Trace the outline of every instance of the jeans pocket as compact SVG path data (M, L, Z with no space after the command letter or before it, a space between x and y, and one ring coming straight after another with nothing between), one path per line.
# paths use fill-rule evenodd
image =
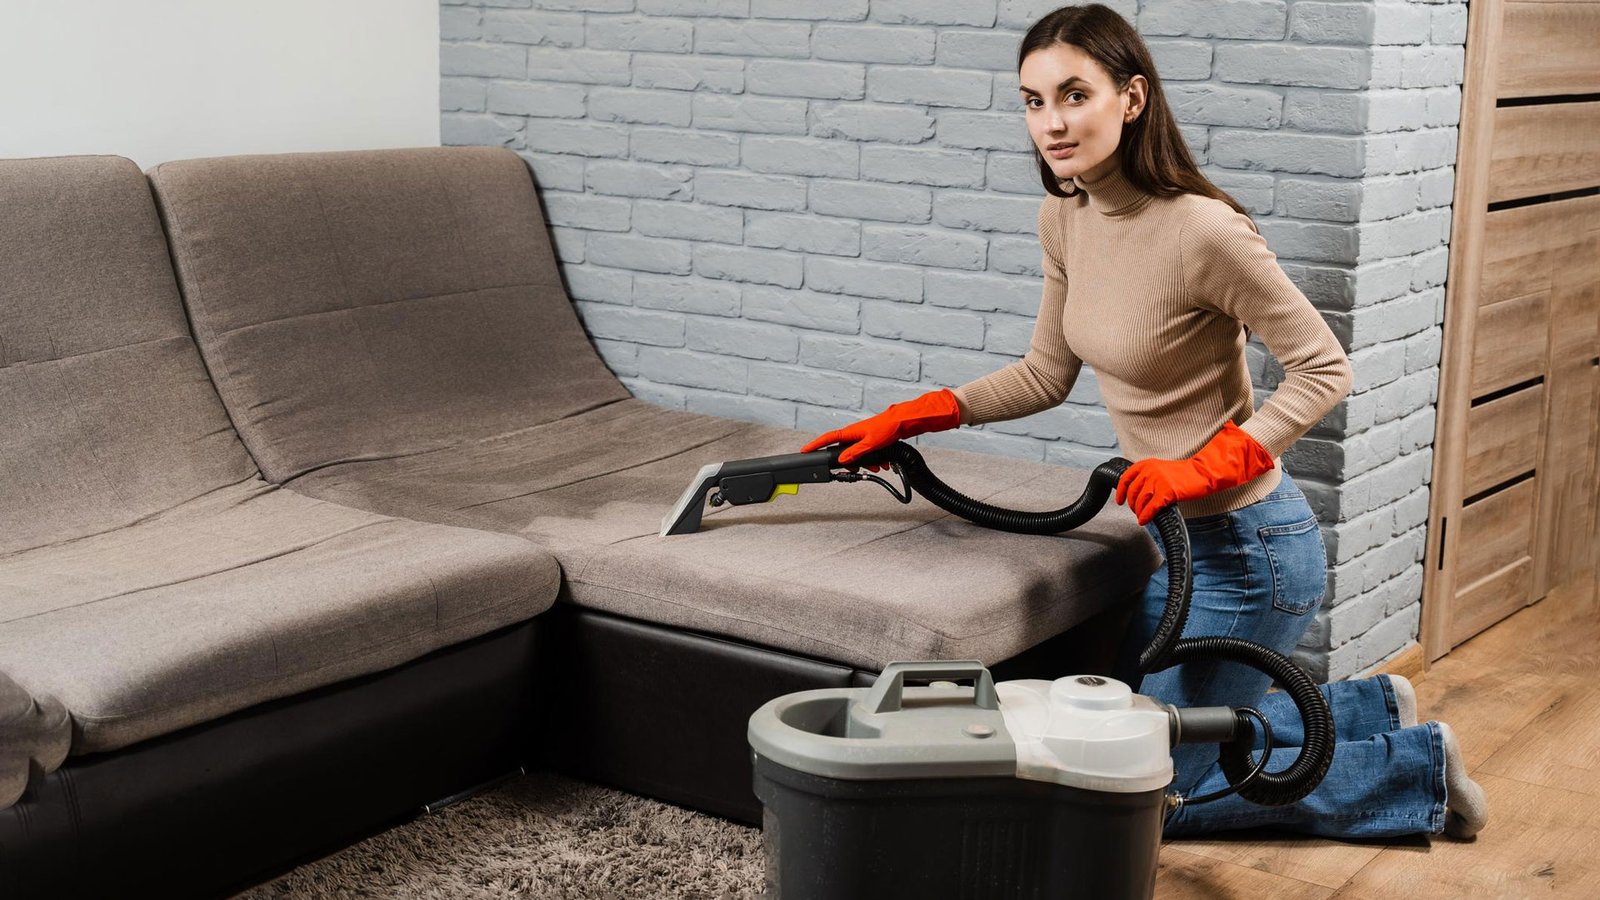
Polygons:
M1325 593L1327 560L1326 551L1318 526L1318 521L1314 516L1293 524L1262 526L1257 530L1271 568L1274 608L1297 615L1304 614L1316 608Z

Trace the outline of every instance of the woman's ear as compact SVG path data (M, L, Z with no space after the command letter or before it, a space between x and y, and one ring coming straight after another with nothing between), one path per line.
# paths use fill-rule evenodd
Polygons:
M1126 90L1126 100L1124 114L1124 123L1132 123L1140 116L1147 100L1149 86L1148 81L1143 75L1135 74L1129 80Z

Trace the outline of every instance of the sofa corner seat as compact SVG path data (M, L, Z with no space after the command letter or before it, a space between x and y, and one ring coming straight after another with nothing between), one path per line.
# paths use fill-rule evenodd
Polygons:
M528 166L510 150L454 147L216 159L163 164L150 173L198 344L242 438L270 480L305 494L394 516L480 528L528 538L553 553L563 565L563 602L586 613L567 617L577 628L613 616L657 637L661 678L711 678L680 671L678 634L697 634L721 649L759 648L780 672L785 658L868 672L898 658L974 658L997 664L1045 643L1137 594L1160 557L1126 510L1114 508L1070 536L1028 537L978 529L921 502L901 507L872 486L829 485L770 506L716 509L695 536L660 538L658 521L704 462L795 451L807 434L652 406L633 398L599 358L565 292ZM1056 508L1079 494L1087 476L1082 471L934 448L928 460L951 484L995 502L1033 508ZM741 745L743 708L728 711L715 740ZM697 737L662 733L656 740L692 757ZM593 676L577 658L563 675L579 681ZM636 760L664 750L640 747Z
M21 799L0 809L0 893L38 875L42 861L81 858L95 866L58 869L50 877L51 892L69 895L120 856L90 851L91 838L106 820L140 828L139 804L196 789L221 761L184 756L198 731L245 711L411 664L429 654L525 623L555 602L560 568L552 555L518 536L400 519L295 493L264 481L235 432L192 341L147 180L133 163L113 156L0 161L0 466L0 668L10 720L29 725L0 741L0 785L27 785ZM317 827L241 851L261 865L310 849L299 840ZM89 771L109 768L154 778L98 791L80 790ZM158 820L196 830L245 817L201 823L179 811ZM319 786L285 777L283 791L309 801ZM144 860L124 871L131 884L156 861Z

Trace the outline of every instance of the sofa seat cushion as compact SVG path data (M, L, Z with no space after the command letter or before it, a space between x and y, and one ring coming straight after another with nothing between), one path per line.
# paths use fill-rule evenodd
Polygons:
M950 516L921 498L902 506L877 486L865 483L806 486L772 504L708 509L700 533L660 538L660 522L702 464L796 451L809 434L665 409L632 398L540 427L430 453L327 467L293 481L295 491L395 515L483 527L526 537L551 550L562 563L566 598L584 606L868 667L909 658L973 658L992 663L1012 656L1137 593L1159 561L1154 546L1125 509L1114 506L1069 536L1030 537L984 529ZM1062 507L1081 494L1087 472L951 450L927 449L929 463L951 486L994 503L1038 510Z
M505 149L451 147L167 162L150 172L196 338L240 434L267 478L326 499L388 514L525 535L559 556L570 600L595 608L865 666L908 657L951 656L1001 660L1066 629L1138 589L1155 566L1155 548L1124 510L1112 510L1072 537L1031 538L991 532L955 520L924 502L902 507L873 484L817 486L776 505L715 510L701 535L659 538L659 522L703 463L794 451L809 435L647 406L629 396L589 343L565 292L530 173L522 160ZM1086 474L1038 464L934 451L929 461L956 486L1021 506L1056 508L1079 494Z
M264 702L398 665L441 647L532 617L555 602L560 570L551 555L516 537L390 518L294 494L254 478L219 490L136 524L0 556L0 669L32 696L58 699L72 716L73 754L111 750Z

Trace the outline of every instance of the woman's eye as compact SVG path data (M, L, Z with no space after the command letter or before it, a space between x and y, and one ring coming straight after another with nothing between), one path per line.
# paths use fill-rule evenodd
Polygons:
M1030 97L1025 100L1026 107L1030 109L1036 109L1041 108L1043 104L1041 99L1037 97Z
M1083 91L1073 91L1068 93L1066 99L1072 103L1081 103L1087 98Z

